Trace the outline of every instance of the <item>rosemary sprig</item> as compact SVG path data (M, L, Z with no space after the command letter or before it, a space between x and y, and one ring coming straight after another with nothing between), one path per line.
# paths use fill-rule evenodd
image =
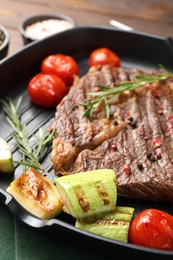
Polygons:
M13 137L17 143L18 145L19 150L22 154L23 156L23 161L19 162L20 161L13 161L18 164L35 168L40 170L47 174L47 172L44 168L39 161L44 157L46 153L48 148L47 145L53 140L54 134L54 130L50 135L46 136L44 131L43 128L39 128L38 135L38 136L33 135L32 137L34 138L33 143L35 144L33 150L31 147L31 142L29 141L29 137L26 125L22 125L21 120L21 112L20 107L22 100L22 96L21 98L20 96L15 105L12 101L11 98L7 98L7 100L1 100L1 101L3 105L3 109L6 115L6 118L8 122L13 129L14 131Z
M173 76L173 74L171 73L161 65L159 66L161 67L163 72L160 73L155 75L150 75L142 74L138 75L134 81L126 81L122 82L114 83L113 87L111 86L107 86L97 85L97 88L101 89L98 91L94 92L90 92L86 95L88 96L86 100L86 102L78 104L84 106L86 109L84 113L83 112L83 117L88 116L90 120L91 121L92 121L93 113L96 108L102 103L103 103L106 114L106 118L110 118L110 113L109 104L110 104L116 101L123 92L129 90L134 90L142 87L148 84L150 84L158 82L164 80L166 80L168 77Z

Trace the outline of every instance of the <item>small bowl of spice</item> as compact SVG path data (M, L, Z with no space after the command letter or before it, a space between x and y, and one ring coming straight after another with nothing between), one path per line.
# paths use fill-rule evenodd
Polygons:
M10 37L8 32L6 28L4 26L0 25L0 60L1 60L6 57L8 52L9 46L9 41Z
M19 30L23 38L24 42L24 44L28 44L29 43L37 40L41 40L54 34L57 33L73 28L77 26L77 22L72 18L63 14L54 15L52 14L48 15L44 14L45 15L39 15L30 17L24 20L20 26L19 25Z

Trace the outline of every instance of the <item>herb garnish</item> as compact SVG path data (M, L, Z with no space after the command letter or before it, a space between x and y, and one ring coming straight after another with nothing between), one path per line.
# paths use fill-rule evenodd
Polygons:
M129 90L134 90L144 86L148 84L155 83L164 80L166 80L168 77L173 76L173 74L171 73L161 65L160 66L162 69L164 71L156 75L149 75L143 74L137 75L135 80L134 81L130 81L114 82L113 87L111 86L107 86L97 85L96 87L100 89L100 91L93 92L89 92L87 95L88 97L84 103L80 103L79 105L86 107L86 109L83 115L83 117L85 116L89 116L90 121L92 121L93 112L99 105L103 103L106 114L106 118L110 118L110 113L109 104L110 104L116 101L123 92Z
M21 124L21 112L20 107L22 100L22 96L21 98L20 96L15 105L12 101L11 98L7 98L7 101L3 100L1 100L1 101L3 105L3 109L6 115L6 118L11 127L13 128L14 132L13 137L17 143L18 145L19 151L21 152L23 156L23 162L13 161L18 164L35 168L40 170L47 174L47 172L39 162L45 155L48 149L47 144L51 142L53 139L54 135L54 131L46 137L44 130L40 127L38 131L38 136L33 135L35 144L33 149L32 150L31 145L29 139L28 132L26 126Z

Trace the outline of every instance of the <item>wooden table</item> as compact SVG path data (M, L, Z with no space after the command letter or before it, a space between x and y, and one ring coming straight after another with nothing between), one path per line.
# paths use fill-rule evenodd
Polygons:
M79 25L100 25L109 26L109 20L114 19L127 25L134 28L136 30L160 35L173 37L173 0L156 1L152 0L120 0L122 1L114 0L62 0L34 0L30 1L20 0L0 0L0 23L6 27L10 34L10 43L8 55L11 55L23 47L23 41L19 32L18 28L20 24L26 17L39 14L62 13L70 16L76 20Z

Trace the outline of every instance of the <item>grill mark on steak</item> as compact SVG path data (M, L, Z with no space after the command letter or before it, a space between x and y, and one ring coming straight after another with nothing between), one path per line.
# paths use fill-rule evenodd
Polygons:
M94 169L103 168L110 168L114 170L117 177L117 184L118 192L119 196L122 196L134 199L146 199L158 201L164 200L171 201L173 193L173 176L172 172L159 166L158 161L152 162L147 159L146 146L145 139L142 137L146 135L142 124L141 126L134 130L123 130L119 133L117 137L110 139L106 141L94 151L86 150L80 153L76 161L74 172L82 171L86 171ZM125 165L129 165L131 170L131 171L128 175L124 170ZM112 151L112 144L117 145L117 152ZM144 166L143 170L139 170L138 165L139 161Z
M117 178L118 195L134 199L149 199L157 201L171 201L173 194L173 159L172 161L173 148L170 143L170 139L172 140L173 135L172 131L169 137L165 135L169 124L168 120L169 116L173 115L172 93L172 89L168 88L168 85L161 85L160 90L158 90L162 95L159 101L153 97L152 91L149 91L144 95L136 97L132 97L122 104L120 104L122 113L122 119L126 120L127 114L127 110L139 123L138 127L134 129L129 126L127 129L121 130L117 136L103 142L101 146L92 151L87 150L80 153L73 167L73 172L79 172L102 168L110 168L115 171ZM156 150L151 142L157 138L160 138L162 142L160 148L159 146ZM148 151L155 156L155 161L150 160L147 156ZM157 111L161 104L164 108L163 114L160 115ZM130 172L128 175L124 170L125 165L130 167ZM142 170L138 168L139 163L143 166ZM115 144L117 148L115 152L112 148ZM157 159L157 154L161 154L161 158Z
M85 100L87 92L94 90L96 84L108 85L119 79L125 80L131 80L136 73L141 73L139 70L121 69L106 66L100 69L94 69L81 79L77 87L72 87L69 93L58 106L55 119L57 130L57 135L54 141L51 158L53 167L57 174L63 168L61 174L65 171L69 174L91 170L108 168L113 169L117 177L117 187L119 196L135 199L144 199L158 201L171 201L173 194L173 84L170 79L160 84L152 85L139 91L126 93L121 99L122 103L110 104L111 118L107 120L101 106L94 114L94 119L91 123L87 117L82 118L84 110L83 106L80 106L72 101L75 95L76 100L81 103ZM120 123L120 128L118 129L119 125L113 124L117 117Z
M53 144L51 157L52 165L57 175L61 172L70 170L71 166L79 153L81 151L85 149L95 149L99 145L105 140L114 136L123 128L126 127L126 123L122 121L119 115L119 111L114 108L112 116L109 120L105 118L105 112L103 108L99 106L91 123L87 117L82 117L84 112L84 107L77 104L82 103L86 100L86 94L90 91L95 91L96 84L105 85L110 85L120 78L121 73L123 73L123 78L127 77L129 73L127 70L126 74L123 69L118 70L109 66L104 66L104 67L91 69L88 74L81 78L77 86L73 86L70 90L68 94L57 107L55 117L54 124L53 124L56 129L56 135ZM118 120L118 125L114 124L115 119Z
M167 87L168 88L167 86L162 86L162 90L161 91L162 97L160 101L161 102L155 102L157 101L152 95L150 92L147 93L149 97L143 100L146 101L145 110L141 106L141 110L143 114L143 118L144 126L146 134L146 138L149 139L147 150L148 148L148 151L153 151L152 153L156 152L156 158L160 153L162 160L157 160L160 166L165 169L167 168L171 170L172 172L172 147L170 147L170 142L169 137L165 135L166 128L168 124L168 119L167 121L168 116L170 112L173 114L173 110L169 108L169 112L167 114L167 109L164 105L164 111L162 115L161 116L158 112L159 107L162 104L164 99L170 99L172 94L172 90L171 89L168 93ZM158 137L161 141L161 146L156 149L153 150L152 143L152 141L157 139ZM167 104L170 108L172 106L171 103L171 99ZM167 177L166 173L165 175L165 179ZM146 111L146 115L144 111Z

